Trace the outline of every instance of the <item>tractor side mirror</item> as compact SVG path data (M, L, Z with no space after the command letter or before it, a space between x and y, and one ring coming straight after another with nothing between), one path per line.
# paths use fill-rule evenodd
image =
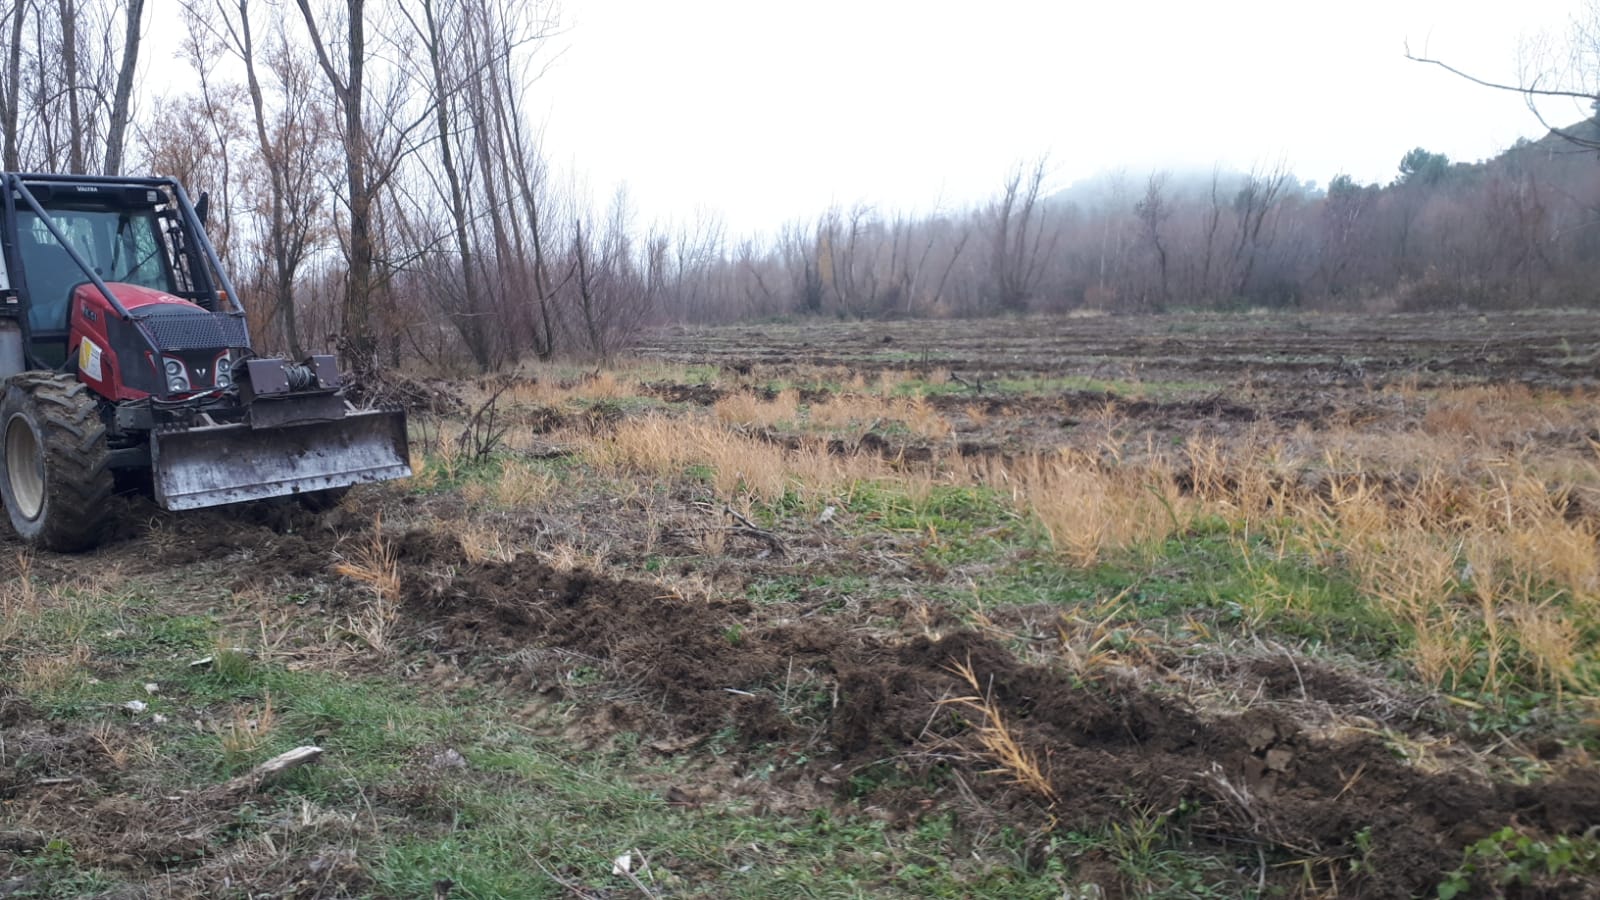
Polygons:
M194 211L201 226L205 227L208 218L209 204L209 191L202 191L197 201L194 205Z

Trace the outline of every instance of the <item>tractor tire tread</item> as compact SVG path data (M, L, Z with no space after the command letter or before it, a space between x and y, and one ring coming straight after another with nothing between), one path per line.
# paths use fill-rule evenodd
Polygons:
M95 395L74 376L40 373L20 377L12 382L30 395L44 434L47 481L46 519L33 541L42 547L59 552L75 552L93 548L103 541L109 530L110 518L108 506L114 487L106 430Z

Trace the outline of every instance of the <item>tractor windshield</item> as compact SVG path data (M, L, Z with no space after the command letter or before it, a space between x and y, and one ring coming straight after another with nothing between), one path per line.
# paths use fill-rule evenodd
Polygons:
M51 220L78 254L104 282L125 282L170 293L175 288L155 213L149 209L46 208ZM76 265L39 216L30 211L18 210L19 246L30 296L29 320L34 330L65 330L71 289L90 278Z

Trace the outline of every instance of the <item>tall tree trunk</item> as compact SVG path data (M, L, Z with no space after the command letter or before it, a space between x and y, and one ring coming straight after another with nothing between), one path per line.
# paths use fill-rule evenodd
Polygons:
M347 71L342 77L334 66L307 0L297 0L319 62L338 101L344 121L344 146L349 218L348 235L348 269L345 298L341 310L342 345L348 362L359 375L370 371L376 364L376 342L372 325L372 275L374 256L371 232L373 196L368 181L367 156L369 151L363 114L363 74L365 59L364 0L345 0L347 18L346 27Z
M574 248L576 260L580 306L586 332L592 352L602 359L606 356L603 336L595 306L594 286L591 281L586 258L587 255L581 220L576 220L574 224L575 229Z
M6 80L4 92L4 106L0 110L0 126L3 130L3 162L5 170L14 172L21 169L18 130L21 95L21 71L22 43L26 12L28 5L26 0L15 0L10 20L9 43L6 48Z
M69 132L67 136L69 173L86 174L84 144L84 132L80 108L76 29L78 14L75 0L59 0L62 76L67 99Z
M240 28L239 52L244 62L258 145L264 165L268 172L271 197L271 233L269 237L274 268L275 310L281 324L286 345L293 359L302 359L305 355L300 337L293 289L298 259L291 259L285 209L287 190L284 171L286 162L279 148L275 147L267 129L264 97L255 63L254 45L247 0L239 0Z
M126 28L121 65L115 88L113 102L108 125L107 142L104 170L107 176L120 175L123 163L125 134L128 123L132 92L138 57L144 0L127 0Z
M486 317L481 306L470 238L468 233L466 204L455 156L452 138L450 93L445 85L444 66L440 52L441 36L431 0L423 0L422 4L427 32L426 39L434 90L434 111L440 149L441 164L446 174L457 255L460 267L464 294L463 309L456 317L459 330L480 371L487 372L492 364Z

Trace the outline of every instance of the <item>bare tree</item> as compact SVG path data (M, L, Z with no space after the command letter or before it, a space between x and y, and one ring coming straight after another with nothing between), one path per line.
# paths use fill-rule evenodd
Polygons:
M460 71L460 60L453 66L447 66L444 45L447 41L454 45L462 44L461 15L454 16L456 28L453 34L447 36L435 11L434 0L419 0L422 14L420 23L402 6L403 11L420 37L427 54L428 66L426 76L431 96L440 165L445 176L444 194L449 207L457 266L454 271L460 282L463 298L452 318L480 371L489 371L494 361L489 337L493 332L484 307L469 229L466 197L453 143L458 130L454 118L456 85L447 83L447 70Z
M369 149L364 106L366 99L364 79L368 57L366 43L365 0L344 0L342 35L346 53L342 70L331 57L309 0L295 0L301 12L319 64L341 112L348 219L346 293L341 316L343 349L357 372L369 371L375 364L377 343L373 327L372 306L373 246L370 228L376 191L369 178L368 156Z
M1478 77L1437 58L1413 55L1408 44L1405 51L1406 59L1440 68L1458 77L1486 88L1520 94L1534 117L1550 132L1569 143L1586 150L1600 150L1600 133L1592 129L1582 132L1566 126L1554 126L1547 120L1537 101L1556 99L1577 101L1589 108L1591 117L1600 112L1600 84L1583 84L1582 79L1592 76L1600 66L1600 4L1590 0L1580 16L1573 19L1568 40L1569 46L1564 70L1547 68L1537 71L1525 66L1521 83L1513 84Z
M124 153L124 141L129 119L133 85L137 66L144 5L144 0L127 0L126 16L126 29L123 44L121 63L115 87L107 132L104 171L105 175L120 175Z
M1047 232L1044 213L1038 206L1046 171L1046 159L1040 158L1026 172L1020 164L1008 176L999 199L989 209L991 250L991 291L999 308L1011 311L1023 310L1038 283L1044 255L1050 251L1043 243Z
M1263 244L1263 227L1290 176L1285 168L1279 166L1264 172L1252 171L1235 197L1233 209L1238 221L1232 260L1233 271L1235 275L1232 291L1235 297L1244 296L1258 261Z
M1148 177L1145 195L1134 208L1140 223L1142 237L1153 251L1159 278L1159 302L1152 305L1158 310L1163 309L1171 302L1168 268L1168 251L1162 240L1162 227L1172 215L1172 211L1164 195L1164 191L1168 177L1166 173L1153 173Z
M6 16L8 42L5 47L4 82L0 87L0 130L4 131L0 146L0 156L7 171L16 171L21 168L18 135L19 109L22 98L22 78L23 32L29 6L27 0L14 0Z

